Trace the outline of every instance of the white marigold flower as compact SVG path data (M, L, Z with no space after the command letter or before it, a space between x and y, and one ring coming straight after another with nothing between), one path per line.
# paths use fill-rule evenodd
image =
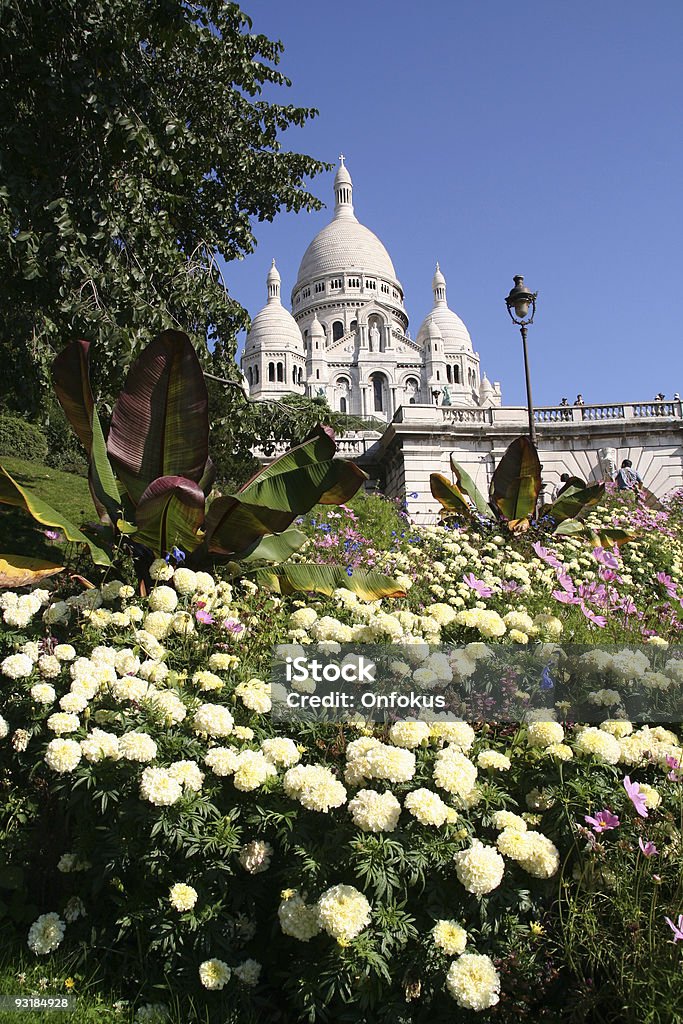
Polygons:
M262 965L256 960L249 958L234 968L233 974L244 984L249 987L255 987L259 981Z
M185 912L193 909L198 899L198 893L193 887L185 883L176 883L169 889L169 901L174 909L180 912Z
M173 578L173 582L176 592L182 596L188 596L192 594L196 591L198 585L197 580L197 575L194 571L184 567L176 568Z
M242 701L245 707L256 712L261 714L268 713L272 708L272 703L269 684L259 679L252 679L245 683L241 683L235 688L235 693Z
M19 652L29 657L34 664L37 663L41 655L41 645L36 641L28 641L20 647Z
M317 612L313 609L309 608L302 608L291 614L289 620L289 626L294 629L309 629L318 618Z
M168 769L169 775L183 786L186 792L189 791L198 792L201 790L205 775L200 769L197 763L192 760L182 760L177 762L172 763Z
M195 624L193 616L187 612L178 612L172 617L171 626L172 630L177 634L186 636L192 634L195 630Z
M209 990L222 990L229 980L231 976L231 970L225 962L217 958L213 958L203 962L199 968L199 977L202 985Z
M39 657L38 662L38 669L43 678L55 678L60 675L62 668L60 661L53 655L44 654Z
M558 760L565 761L571 760L574 756L571 747L563 743L554 743L545 748L544 754L557 758Z
M433 773L434 780L439 787L460 798L466 798L474 788L478 774L477 768L462 752L458 747L448 746L438 752L435 759Z
M288 768L294 765L300 761L301 755L296 744L292 739L284 737L276 737L263 740L261 743L261 750L267 760L276 765Z
M397 826L401 811L401 804L392 792L386 791L382 793L367 789L361 789L348 804L349 811L356 826L367 832L393 832Z
M431 724L431 735L448 743L466 753L470 750L475 740L475 732L469 724L463 721L440 721L436 718Z
M237 656L223 652L214 652L209 659L209 668L218 671L228 671L238 666L240 660Z
M493 813L493 827L498 830L503 830L507 828L513 828L519 831L526 831L527 827L527 823L521 816L509 811L503 810Z
M47 727L58 735L66 734L77 731L80 726L80 720L76 714L61 712L56 712L48 717L47 722Z
M429 739L430 733L430 727L426 722L420 721L406 721L402 722L397 722L392 725L389 732L389 738L392 743L399 747L410 749L414 749Z
M455 820L455 813L441 798L438 794L425 788L420 788L407 794L404 800L404 807L419 821L425 825L441 826L448 821Z
M78 918L87 916L86 908L82 899L77 896L72 896L67 902L64 909L64 917L67 923L74 923Z
M214 774L223 777L231 775L236 769L238 765L238 759L240 752L236 747L231 746L229 747L215 747L208 751L204 759L204 763L209 767Z
M122 757L127 760L137 762L144 763L152 761L157 755L157 744L148 733L141 732L129 732L120 737L119 742L119 750Z
M617 764L621 755L619 741L613 736L597 727L587 727L577 734L574 740L574 748L578 753L594 756L603 760L610 764Z
M234 723L234 718L228 709L222 705L210 704L202 704L195 713L193 720L193 727L195 732L215 737L227 736L233 731Z
M192 677L192 683L203 691L217 691L223 689L224 685L224 681L213 672L206 670L197 670Z
M119 598L121 589L124 586L123 581L115 579L107 582L102 586L100 591L103 601L107 603L113 602Z
M95 728L80 744L83 757L91 763L98 763L105 759L119 760L120 756L118 737L114 734Z
M509 757L497 751L488 749L480 752L477 758L477 765L483 769L491 769L503 771L508 771L511 767L511 761Z
M338 884L325 891L320 897L317 904L318 918L321 926L330 936L344 942L350 942L367 927L370 921L371 909L369 902L362 893L353 886L342 884Z
M273 847L267 842L259 840L252 840L241 848L239 856L239 861L242 867L248 872L252 874L260 873L266 871L270 865L273 852Z
M460 924L452 920L442 919L437 921L432 931L434 944L448 955L458 955L463 953L466 947L467 941L467 932Z
M646 807L650 809L655 809L661 804L661 796L655 788L646 783L640 782L640 795L644 797Z
M57 738L49 742L45 754L45 763L53 770L59 773L69 773L77 767L81 759L81 751L79 743L74 740Z
M29 692L33 701L39 704L48 705L54 703L56 696L56 692L53 686L46 683L40 683L33 686Z
M260 751L245 750L237 756L235 769L233 773L233 781L236 788L245 792L249 792L264 784L267 778L277 774L275 767L268 761Z
M409 781L414 776L416 768L416 761L415 754L408 750L387 745L380 743L379 745L370 749L364 759L363 773L369 778L384 779L394 783Z
M200 571L195 573L196 590L203 594L210 595L216 591L216 581L208 572Z
M152 562L149 571L150 578L156 581L168 581L174 576L174 570L163 558L158 558Z
M470 848L456 853L454 857L457 877L466 890L477 895L482 895L492 891L499 886L502 880L505 866L503 858L493 847L487 846L475 839Z
M555 616L546 613L542 613L534 616L533 623L535 629L542 637L546 638L555 639L561 636L564 628L561 620Z
M631 722L626 720L613 719L609 719L602 722L599 727L604 731L609 733L619 739L633 734L633 726Z
M459 1006L476 1011L482 1011L499 1003L500 989L500 979L491 959L485 955L470 953L465 953L452 963L446 977L446 988Z
M148 696L150 688L149 683L136 677L130 677L126 676L115 683L111 685L110 691L115 700L119 702L128 701L139 703Z
M30 735L27 730L21 729L16 729L11 740L12 746L15 751L19 753L23 752L27 749L30 739Z
M535 831L529 831L525 834L531 841L531 848L528 856L519 858L520 865L526 872L534 877L545 879L552 877L558 870L560 865L560 856L558 850L549 838Z
M307 809L328 813L330 809L341 806L346 802L347 794L345 787L336 778L329 769L321 765L297 765L288 770L283 777L283 787L287 796L297 799Z
M307 905L301 896L292 889L283 893L283 898L278 909L278 916L282 932L303 942L307 942L321 931L321 927L316 905Z
M515 827L509 826L503 829L497 838L496 845L499 852L505 856L516 861L520 861L531 856L533 847L533 842L527 829L526 823L524 823L524 828L520 829Z
M148 659L141 663L137 674L141 678L152 683L157 684L163 683L169 673L169 668L164 662L160 662L154 659Z
M57 949L63 940L65 929L65 923L55 911L41 915L31 926L28 935L28 947L37 955L45 955Z
M24 654L15 654L7 657L0 664L0 670L2 674L12 679L17 679L29 677L33 671L34 666L31 658Z
M131 649L123 649L116 652L114 660L114 668L119 676L135 676L140 667L140 661L137 655Z
M535 721L528 724L527 729L527 742L529 746L545 748L553 744L563 743L564 737L564 730L561 724L555 721Z
M157 806L168 806L177 802L182 796L183 791L180 783L173 779L166 769L149 767L143 770L140 786L140 797Z
M173 616L165 611L153 611L146 615L144 619L144 631L152 636L155 640L159 641L167 636L171 628ZM147 650L147 653L153 656L153 650Z
M165 725L178 724L184 720L187 714L187 709L182 700L174 692L167 690L148 693L147 698L150 704L163 715Z

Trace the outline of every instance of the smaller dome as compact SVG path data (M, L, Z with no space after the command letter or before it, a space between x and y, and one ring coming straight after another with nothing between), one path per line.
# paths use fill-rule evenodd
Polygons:
M347 169L344 162L344 155L340 154L340 165L336 173L334 181L334 188L336 189L338 185L344 184L348 185L352 185L352 180L350 174Z
M427 340L443 340L443 336L439 327L432 317L430 317L426 325L425 336Z
M446 296L446 283L445 278L437 262L432 284L434 300L432 310L422 323L417 334L416 340L418 344L423 344L427 337L428 325L431 319L438 325L447 351L472 351L472 343L468 330L463 322L448 306Z
M484 375L481 381L479 394L481 401L489 397L494 394L494 390L493 386L485 374Z
M280 276L274 260L267 276L267 303L254 318L248 332L245 347L245 354L257 348L289 348L303 354L303 340L297 323L288 311L282 306L280 298Z
M440 270L440 266L437 260L435 272L432 282L432 288L435 289L438 287L443 286L445 289L446 282L445 278L443 274Z
M310 330L310 334L311 338L324 339L325 337L325 331L317 317L316 313L312 322Z

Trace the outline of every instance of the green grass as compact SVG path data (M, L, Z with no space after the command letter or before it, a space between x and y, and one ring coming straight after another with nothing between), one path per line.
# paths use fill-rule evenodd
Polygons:
M4 467L21 486L25 487L64 514L76 525L96 517L87 481L84 477L67 473L27 460L3 456L1 461ZM46 540L42 527L35 523L29 515L21 509L0 505L0 552L10 552L47 558L55 558L56 548Z
M15 1024L35 1024L39 1021L68 1024L126 1024L132 1017L130 1012L118 1011L113 1007L118 997L105 991L98 978L85 976L76 968L75 958L62 958L51 956L38 958L27 953L5 958L0 964L0 995L24 998L70 997L73 1006L68 1010L27 1010L0 1008L0 1022ZM66 984L68 978L73 990Z

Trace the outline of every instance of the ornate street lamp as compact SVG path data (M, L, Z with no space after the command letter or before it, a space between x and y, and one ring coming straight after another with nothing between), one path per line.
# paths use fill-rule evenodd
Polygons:
M524 284L524 278L520 275L514 275L515 286L505 299L506 305L512 321L520 327L522 337L526 384L529 432L529 437L532 444L536 443L535 429L527 346L527 328L533 321L535 313L537 292L531 292Z

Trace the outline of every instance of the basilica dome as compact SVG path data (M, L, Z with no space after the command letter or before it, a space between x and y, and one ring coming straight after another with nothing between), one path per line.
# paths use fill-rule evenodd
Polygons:
M267 280L268 302L253 319L246 339L245 354L263 346L271 346L290 348L303 354L303 340L298 325L287 309L281 304L280 293L281 278L274 261L268 275Z
M446 282L437 262L436 270L432 283L434 298L433 308L424 320L419 329L416 340L420 345L427 339L429 323L433 321L439 328L443 337L444 349L448 351L454 351L461 350L472 351L472 342L467 328L461 319L448 307L446 299Z
M352 198L352 181L349 173L343 162L337 172L334 183L335 199L335 211L333 220L320 231L306 249L299 268L295 290L303 284L333 273L355 271L380 278L398 285L395 268L384 245L375 234L357 220L353 211Z

